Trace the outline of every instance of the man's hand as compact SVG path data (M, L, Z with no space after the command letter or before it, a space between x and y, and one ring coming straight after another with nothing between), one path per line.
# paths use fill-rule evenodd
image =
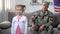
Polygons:
M36 28L36 24L33 23L32 26L33 30L34 29Z
M44 25L42 25L41 27L40 25L39 31L43 31L44 27Z
M36 17L32 16L31 19L32 17L32 19Z

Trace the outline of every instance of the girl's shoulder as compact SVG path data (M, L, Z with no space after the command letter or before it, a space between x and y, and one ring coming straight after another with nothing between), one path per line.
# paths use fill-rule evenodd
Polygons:
M26 19L28 18L24 15L22 15L21 19ZM15 16L14 15L13 20L17 19L17 16Z
M15 16L11 19L16 19L17 16Z
M26 19L27 17L24 15L22 15L22 18Z

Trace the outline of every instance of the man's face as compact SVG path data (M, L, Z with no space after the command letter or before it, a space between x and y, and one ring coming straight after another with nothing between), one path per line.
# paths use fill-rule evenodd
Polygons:
M50 6L43 4L43 8L41 9L46 10L48 10L48 7Z
M21 15L22 15L23 11L22 7L16 7L16 14Z

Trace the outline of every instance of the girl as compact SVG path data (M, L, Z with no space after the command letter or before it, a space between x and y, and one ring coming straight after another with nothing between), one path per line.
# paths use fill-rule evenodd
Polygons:
M13 17L12 22L11 30L11 34L27 34L27 28L28 26L27 17L23 15L24 9L25 9L25 5L16 5L15 9L16 11L16 15L17 16Z

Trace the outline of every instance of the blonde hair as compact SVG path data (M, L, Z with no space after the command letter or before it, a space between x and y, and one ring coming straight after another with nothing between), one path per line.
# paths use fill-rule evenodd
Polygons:
M16 4L15 9L18 7L22 7L23 11L27 8L26 7L25 5L19 5L21 4L17 5Z

